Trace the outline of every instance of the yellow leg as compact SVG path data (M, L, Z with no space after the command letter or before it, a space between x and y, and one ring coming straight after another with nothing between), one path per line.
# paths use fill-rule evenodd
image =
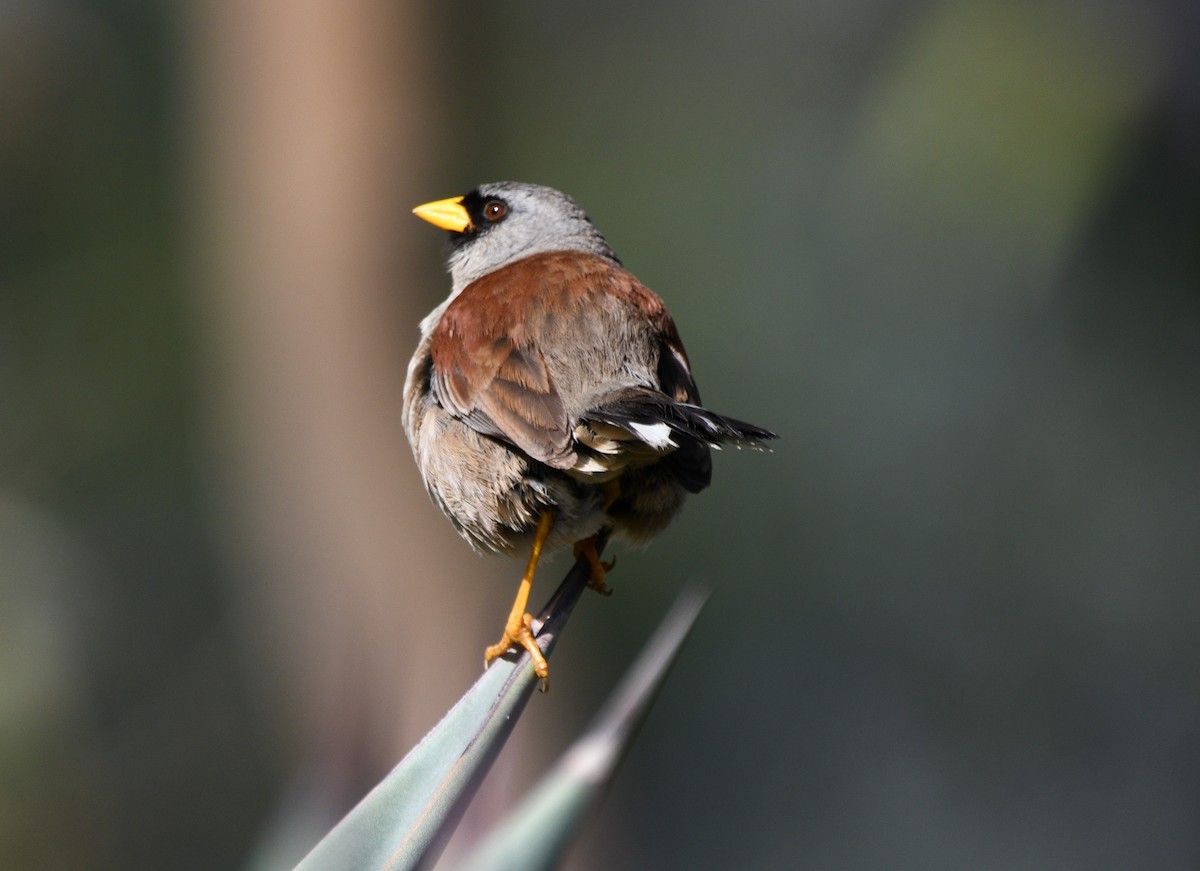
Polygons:
M600 560L596 548L597 534L589 538L575 543L573 552L576 559L583 555L589 563L591 570L588 586L602 595L609 596L612 592L605 582L607 573L615 567L616 561L615 557L606 562ZM620 496L620 479L616 478L601 485L602 502L600 507L607 512Z
M553 525L553 513L547 509L540 517L529 560L501 640L485 649L485 666L494 659L504 655L511 646L519 644L528 651L533 662L536 675L540 678L542 692L548 691L548 664L533 636L530 626L532 618L527 611L532 582L543 547Z
M605 584L607 572L612 570L616 563L615 557L607 562L601 561L596 549L597 536L593 536L575 543L573 551L576 559L582 556L586 558L591 568L591 574L587 586L603 595L608 596L612 594L612 590Z

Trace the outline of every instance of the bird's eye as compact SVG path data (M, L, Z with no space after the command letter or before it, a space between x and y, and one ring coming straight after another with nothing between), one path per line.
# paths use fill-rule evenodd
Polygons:
M483 211L483 215L489 222L496 222L503 218L507 212L507 208L503 202L496 200L490 200L484 206Z

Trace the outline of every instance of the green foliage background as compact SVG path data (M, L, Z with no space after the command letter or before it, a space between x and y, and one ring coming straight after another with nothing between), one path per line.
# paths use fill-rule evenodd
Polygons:
M1200 69L1200 20L1187 3L867 3L451 4L424 18L434 69L421 84L437 107L440 151L419 195L432 200L502 177L547 183L574 194L637 275L669 301L709 406L781 432L774 455L718 455L715 485L645 554L618 548L617 597L581 610L554 667L578 692L534 700L532 716L584 718L628 660L621 645L645 635L686 578L716 587L706 613L572 867L1194 868L1200 859L1200 645ZM6 4L0 15L0 865L6 868L216 868L248 862L302 759L294 729L263 701L271 676L253 656L255 625L242 613L229 529L212 495L212 428L203 388L218 351L198 314L194 203L187 183L188 45L197 16L170 3L64 2ZM396 203L395 236L419 238L421 280L436 275L436 241ZM382 772L350 771L329 815ZM396 347L411 343L414 324L396 324Z

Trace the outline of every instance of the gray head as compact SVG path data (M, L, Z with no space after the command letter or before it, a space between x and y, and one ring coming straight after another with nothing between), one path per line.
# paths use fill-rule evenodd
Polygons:
M452 279L452 297L476 279L508 264L535 254L554 251L577 250L598 255L619 264L614 252L577 203L568 195L548 187L516 182L500 182L481 185L461 198L460 205L470 222L465 226L434 222L451 231L449 269Z

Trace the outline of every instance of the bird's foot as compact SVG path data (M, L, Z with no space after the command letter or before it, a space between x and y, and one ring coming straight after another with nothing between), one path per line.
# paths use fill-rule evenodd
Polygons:
M518 646L528 651L532 660L535 673L540 680L540 688L543 693L548 692L548 664L532 633L531 626L532 616L526 612L518 619L510 619L499 642L485 649L485 667L495 659L504 655L510 648Z
M615 557L608 561L600 560L596 547L597 536L593 536L575 543L573 551L575 558L584 557L590 565L591 572L588 582L589 587L602 595L607 596L612 595L612 589L606 585L606 574L615 567L616 561Z

